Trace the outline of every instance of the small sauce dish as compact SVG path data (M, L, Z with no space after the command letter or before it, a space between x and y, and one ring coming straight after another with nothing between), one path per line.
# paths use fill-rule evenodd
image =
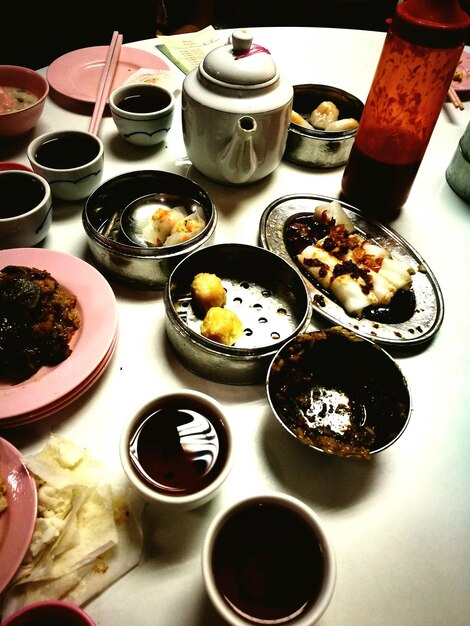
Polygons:
M129 244L149 248L181 244L203 232L206 222L204 209L201 204L189 197L163 193L156 193L141 197L131 202L123 211L120 218L120 225L123 236L127 239ZM189 218L188 227L183 221Z

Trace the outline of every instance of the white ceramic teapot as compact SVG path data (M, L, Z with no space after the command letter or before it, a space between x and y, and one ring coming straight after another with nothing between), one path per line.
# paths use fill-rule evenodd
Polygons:
M199 65L188 74L183 82L182 107L183 136L188 156L194 166L209 178L222 184L242 185L254 182L270 174L280 164L285 148L293 101L293 87L281 77L269 52L265 48L251 43L253 38L250 32L240 28L232 33L231 44L223 45L209 52Z

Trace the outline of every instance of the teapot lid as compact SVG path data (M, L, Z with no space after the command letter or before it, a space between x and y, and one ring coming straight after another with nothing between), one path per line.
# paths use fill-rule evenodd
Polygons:
M200 64L199 71L207 80L224 87L254 89L266 87L276 82L279 77L279 73L270 53L266 48L252 43L253 37L249 30L243 29L233 31L231 39L232 43L215 48L207 54Z

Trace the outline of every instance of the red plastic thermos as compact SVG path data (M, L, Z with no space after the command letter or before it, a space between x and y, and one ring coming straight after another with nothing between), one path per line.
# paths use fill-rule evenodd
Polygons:
M385 220L395 217L407 199L444 102L463 49L470 21L469 17L460 7L458 0L405 0L398 4L387 33L382 51L356 136L342 179L342 199L374 217Z

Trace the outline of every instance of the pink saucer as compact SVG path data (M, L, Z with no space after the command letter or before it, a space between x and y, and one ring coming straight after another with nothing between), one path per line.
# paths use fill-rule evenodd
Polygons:
M6 483L8 507L0 515L0 593L4 590L18 569L28 548L34 530L37 510L37 494L34 479L23 462L20 452L4 438L0 438L0 478Z
M464 72L465 76L462 81L457 81L453 80L452 85L457 92L465 92L470 90L470 53L464 50L461 55L461 62L457 68L460 69Z
M95 102L98 89L108 50L108 46L98 46L76 50L63 55L51 63L47 71L47 78L51 87L59 93L75 100L86 102ZM165 70L170 69L165 61L155 54L130 47L124 46L121 51L113 82L112 89L124 83L133 73L142 68Z

